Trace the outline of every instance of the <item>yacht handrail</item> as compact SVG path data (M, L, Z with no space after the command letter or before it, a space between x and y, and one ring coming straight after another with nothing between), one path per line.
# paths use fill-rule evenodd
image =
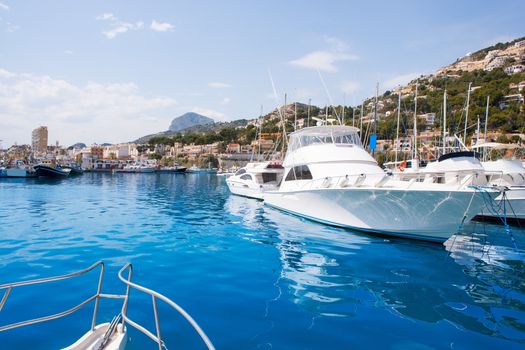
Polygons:
M112 297L121 298L124 296L112 295L101 295L101 290L104 273L104 264L102 261L98 261L89 267L79 271L63 275L37 279L4 284L0 285L0 290L5 290L4 294L0 302L0 311L2 310L11 292L14 288L23 286L47 283L77 277L85 274L100 266L101 268L99 276L99 280L96 293L75 306L62 312L25 321L9 324L4 326L0 326L0 331L2 331L38 323L52 320L66 316L78 310L89 303L95 300L91 329L94 330L96 323L96 319L98 311L99 301L100 297Z
M304 190L311 189L315 184L322 183L328 180L332 183L339 184L342 179L351 179L355 178L356 180L360 177L377 176L381 175L386 176L391 176L386 172L380 172L376 173L369 173L351 174L332 176L321 177L304 181L304 183L300 186L300 190ZM351 185L344 187L352 187ZM338 180L334 182L333 180Z
M393 180L395 175L401 175L405 180L398 180L407 182L409 188L414 183L409 181L409 179L418 182L423 181L426 177L430 176L438 178L446 175L447 171L426 171L424 172L396 172L392 173L386 172L370 173L352 174L332 176L328 176L304 181L299 188L299 190L309 190L320 186L315 187L315 185L321 185L326 181L330 181L330 187L334 187L338 185L341 187L355 187L352 183L356 182L358 178L362 177L369 178L375 176L392 176ZM477 174L483 174L483 171L480 172L472 170L468 170L464 171L460 170L458 171L454 171L455 174L468 177L462 181L460 188L467 184L468 180L472 179L473 176ZM344 186L340 186L343 179L352 182ZM371 183L370 183L364 187L381 187ZM380 178L376 183L380 182Z
M161 336L160 321L158 313L157 298L163 301L173 308L183 316L197 332L209 350L215 350L215 348L208 337L194 319L180 306L163 295L150 289L131 282L133 267L132 269L132 264L128 263L118 271L118 278L126 285L126 292L121 314L122 316L123 325L127 323L143 333L158 344L159 350L162 350L165 346ZM151 296L156 329L156 335L132 320L127 315L127 310L130 288L134 288ZM122 276L122 275L127 268L128 274L127 279Z

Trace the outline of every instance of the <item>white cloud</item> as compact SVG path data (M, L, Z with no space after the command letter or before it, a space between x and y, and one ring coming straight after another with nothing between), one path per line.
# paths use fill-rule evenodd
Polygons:
M298 59L290 61L290 64L298 66L304 68L313 69L317 69L321 71L330 72L335 72L338 70L336 64L338 61L356 60L357 56L349 54L337 52L323 51L314 51Z
M209 84L208 82L208 87L215 88L229 88L233 87L229 84L221 82L210 82Z
M206 108L198 107L192 107L191 111L211 118L220 121L226 121L227 119L226 115L224 113L210 109Z
M99 20L108 22L112 28L109 30L100 32L109 39L114 39L117 35L125 33L129 31L135 31L140 30L144 28L144 24L142 21L132 22L126 22L122 21L115 16L111 13L104 13L104 14L97 16L95 20Z
M334 37L324 36L324 41L329 48L325 50L317 50L309 53L297 59L290 61L289 63L296 66L309 69L314 69L327 72L335 72L338 70L336 63L343 61L354 60L360 59L358 56L349 52L349 45L340 39Z
M97 20L117 20L117 18L111 13L105 13L96 17Z
M231 99L227 97L226 97L222 99L220 103L222 105L228 105L231 101Z
M0 3L0 9L7 11L9 11L10 7L9 9L9 6L3 3Z
M356 92L360 90L361 86L359 82L353 81L344 81L341 85L341 91L349 95L353 95Z
M72 55L74 52L73 51L68 49L69 50L65 50L64 53L68 55Z
M166 121L161 124L153 123L151 118L172 115L172 113L161 113L177 104L174 99L167 97L147 97L141 94L137 85L133 83L111 83L89 82L84 85L77 85L67 81L43 75L13 73L0 68L0 120L2 124L2 135L6 145L15 141L29 143L31 130L37 125L48 125L50 132L50 138L59 140L63 143L71 143L79 141L90 142L106 142L129 141L145 134L165 129Z
M11 22L6 22L6 31L10 33L12 33L20 29L20 26L12 24Z
M174 25L170 24L170 23L153 20L150 26L150 30L151 29L158 32L162 32L171 31L174 29Z
M398 86L399 85L404 85L408 83L418 77L421 76L421 73L417 73L413 72L414 73L409 73L396 76L386 81L382 84L383 87L387 89L392 89Z

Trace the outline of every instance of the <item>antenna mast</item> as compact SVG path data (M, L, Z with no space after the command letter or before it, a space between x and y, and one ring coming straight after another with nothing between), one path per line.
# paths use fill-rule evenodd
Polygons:
M414 151L413 158L416 159L417 159L418 154L417 153L417 107L418 87L418 82L416 82L415 89L414 108L414 144L413 142L414 147Z
M397 163L398 159L398 149L400 145L399 144L399 131L400 117L401 97L401 86L399 85L398 107L397 120L396 138L395 145L395 163Z
M447 92L445 88L444 92L443 113L443 156L446 152L446 130L447 114L446 109L447 103L446 98L447 100Z

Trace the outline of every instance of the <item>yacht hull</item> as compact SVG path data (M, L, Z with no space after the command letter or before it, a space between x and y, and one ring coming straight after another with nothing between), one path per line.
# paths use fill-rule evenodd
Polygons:
M508 202L510 205L507 209L507 217L514 217L519 220L525 221L525 186L521 186L521 188L514 190L511 186L511 191L506 192L506 195Z
M468 208L466 222L470 221L481 209L484 204L483 194L495 198L498 192L480 193L474 190L462 191L432 190L413 190L409 191L392 189L362 188L334 188L332 189L317 189L285 192L279 191L265 193L265 204L308 219L335 226L369 232L435 242L444 242L457 232L465 212Z
M505 192L506 202L505 204L507 220L510 224L515 222L519 224L525 222L525 186L512 186ZM495 203L494 207L499 209L498 213L492 212L485 209L478 215L481 219L487 218L488 219L495 219L494 221L501 222L501 218L503 215L503 196L499 195L495 200Z
M230 178L226 180L229 189L231 193L237 195L245 197L252 198L260 200L263 200L263 192L262 188L248 185L240 181L235 181Z

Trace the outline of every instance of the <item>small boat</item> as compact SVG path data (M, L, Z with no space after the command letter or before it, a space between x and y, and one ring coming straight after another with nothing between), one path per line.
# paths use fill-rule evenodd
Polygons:
M240 169L233 175L227 178L226 182L230 191L234 194L251 198L260 199L260 200L264 199L264 192L270 190L277 190L279 185L282 180L284 173L284 169L281 162L265 161L267 162L253 162L249 163L244 167Z
M32 167L28 166L21 160L16 160L12 162L5 168L0 168L0 178L32 178L37 177L36 173Z
M124 168L120 169L116 169L116 172L125 173L154 173L156 169L155 167L148 164L145 164L139 163L137 164L129 164L124 167Z
M118 274L118 278L126 288L125 294L111 294L102 292L102 285L104 277L104 263L100 261L83 270L64 275L9 283L0 285L0 293L4 293L0 301L0 315L4 316L1 312L11 294L17 291L18 287L47 284L53 282L72 279L86 274L100 267L95 293L77 305L62 312L50 315L0 326L0 332L31 325L50 321L67 316L85 307L89 304L95 304L90 329L73 344L63 349L68 350L93 350L97 349L114 350L125 350L128 340L127 327L130 326L140 331L156 343L159 349L167 348L161 334L161 326L157 304L163 302L181 314L198 334L209 350L215 349L212 343L208 337L192 317L180 306L165 296L159 293L132 282L132 265L128 263L121 268ZM134 296L139 292L145 293L151 297L153 308L153 316L156 332L151 331L131 319L127 314L131 288L135 290ZM122 307L120 313L113 317L111 321L97 324L100 299L122 300ZM28 302L35 299L31 298ZM147 305L149 310L151 306Z
M81 175L84 173L84 169L82 167L75 163L71 163L68 165L62 166L63 169L70 169L70 176L77 175Z
M172 166L165 166L161 167L156 171L159 173L182 173L186 172L187 168L178 164L176 164Z
M69 176L71 169L63 168L58 165L56 165L51 161L46 160L34 166L35 172L38 177L59 178L65 178Z

